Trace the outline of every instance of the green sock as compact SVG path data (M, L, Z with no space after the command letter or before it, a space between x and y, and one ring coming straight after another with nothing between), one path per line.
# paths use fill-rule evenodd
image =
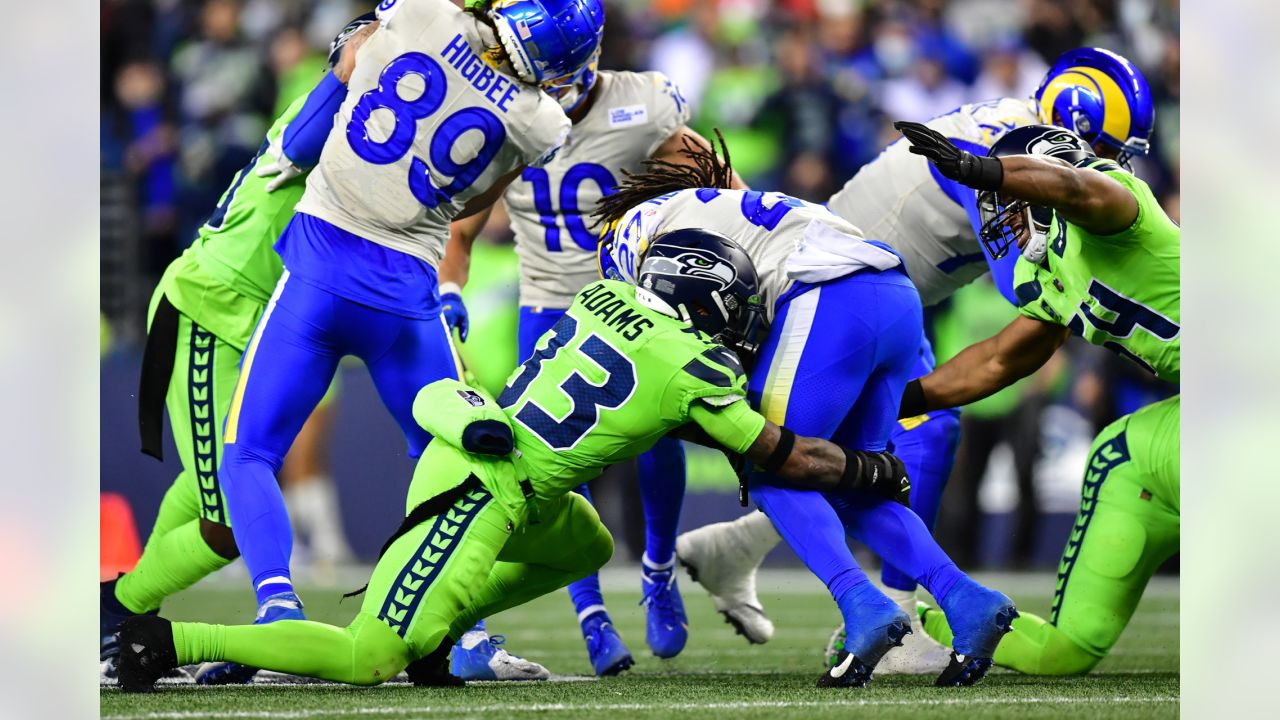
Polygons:
M222 626L197 623L173 623L175 649L179 664L225 661L273 671L359 685L370 685L384 682L399 673L411 660L408 646L395 632L372 615L360 612L347 629L311 621L282 621L261 625Z
M1002 638L994 656L994 664L1032 675L1071 675L1085 673L1092 669L1101 658L1089 653L1071 640L1059 629L1038 616L1024 612L1013 623L1013 630ZM950 647L953 635L942 611L932 610L923 617L924 631L939 643Z
M200 534L200 520L196 519L179 526L162 535L153 534L135 568L118 580L116 587L116 598L127 608L136 613L150 612L158 609L164 599L188 587L209 574L229 564L230 560L222 557L209 548Z

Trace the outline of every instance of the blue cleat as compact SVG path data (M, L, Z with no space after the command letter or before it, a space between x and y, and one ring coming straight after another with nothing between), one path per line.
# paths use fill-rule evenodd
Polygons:
M886 598L883 604L861 606L858 610L858 625L851 630L847 629L834 635L828 650L828 669L817 682L817 687L863 687L871 680L873 671L883 656L891 649L903 645L903 638L911 633L910 617L894 603Z
M246 684L252 681L259 669L233 663L217 662L202 664L197 670L194 677L197 684L214 685ZM286 620L306 620L300 600L294 592L283 592L268 597L260 606L254 624L265 624Z
M582 621L582 632L594 671L599 676L604 677L617 675L632 666L634 662L631 654L614 627L607 613L600 611L592 614Z
M654 655L660 658L673 658L685 648L688 637L688 621L676 583L674 561L662 569L654 569L645 555L642 568L642 581L643 597L640 603L646 610L646 640Z
M938 686L971 686L984 678L992 665L994 653L1002 637L1011 630L1013 620L1019 615L1012 601L1002 593L985 587L966 577L948 593L946 602L940 603L953 632L953 649L949 665L934 682Z
M450 660L450 673L464 681L481 680L547 680L550 676L549 671L540 664L512 655L500 647L507 639L502 635L489 636L480 625L465 633L453 647Z

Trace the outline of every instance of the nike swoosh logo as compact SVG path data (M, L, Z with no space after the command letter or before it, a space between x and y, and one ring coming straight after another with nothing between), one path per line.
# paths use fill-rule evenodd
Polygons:
M845 660L838 666L832 669L830 672L832 678L840 678L847 672L851 665L854 657L851 653L846 655Z

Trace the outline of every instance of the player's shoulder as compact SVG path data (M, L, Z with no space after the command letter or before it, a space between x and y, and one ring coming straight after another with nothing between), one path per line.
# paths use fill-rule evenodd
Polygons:
M626 71L601 71L601 93L596 102L604 107L607 125L612 129L649 127L654 133L669 135L688 121L690 112L688 104L678 88L665 74L657 71L636 72Z

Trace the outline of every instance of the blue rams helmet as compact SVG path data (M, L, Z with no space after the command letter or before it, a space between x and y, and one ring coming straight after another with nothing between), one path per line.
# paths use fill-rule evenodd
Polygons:
M1111 51L1099 48L1078 48L1062 54L1048 72L1033 96L1038 105L1041 122L1066 128L1091 143L1100 144L1115 149L1117 163L1126 164L1132 156L1147 154L1154 125L1154 107L1150 90L1142 73L1127 59Z
M977 206L982 224L978 235L992 258L998 259L1007 254L1011 246L1016 244L1020 248L1022 256L1031 262L1038 263L1044 259L1053 225L1058 221L1052 208L1029 205L1026 201L1002 196L998 190L980 190L977 194ZM988 157L1001 157L1014 155L1048 155L1078 166L1096 157L1091 145L1081 137L1062 127L1046 125L1029 125L1012 130L1001 137L988 152Z
M720 233L699 229L681 229L659 235L650 243L639 264L636 297L641 304L665 315L684 321L737 353L745 365L757 353L764 316L757 273L748 255L738 243Z
M601 0L495 0L488 12L497 32L499 41L509 57L517 76L524 81L541 87L559 100L585 81L594 81L595 69L606 14Z

